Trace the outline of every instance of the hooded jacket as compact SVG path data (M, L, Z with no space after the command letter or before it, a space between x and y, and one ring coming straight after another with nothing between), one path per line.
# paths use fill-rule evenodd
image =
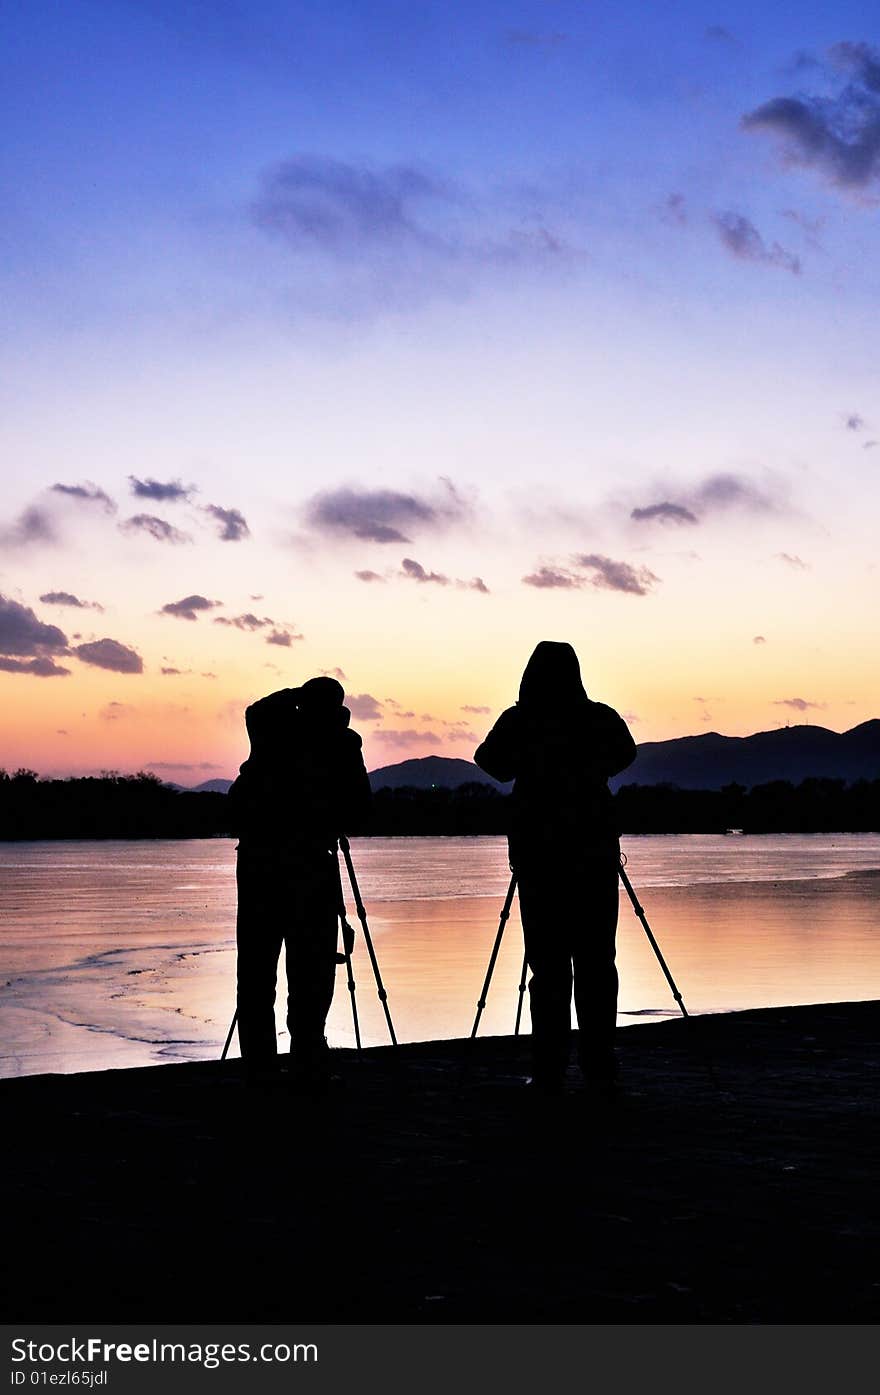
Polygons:
M637 748L622 717L611 707L589 699L582 685L577 657L571 645L546 641L538 645L524 671L517 704L503 712L473 757L477 765L496 780L514 781L510 842L512 858L527 851L549 855L560 852L571 839L601 847L617 838L608 779L632 763Z
M234 826L243 847L294 851L333 846L338 835L362 820L370 804L370 786L363 759L361 737L349 728L350 712L343 705L344 692L340 684L328 677L309 680L302 688L280 690L250 706L244 715L252 749L230 791Z

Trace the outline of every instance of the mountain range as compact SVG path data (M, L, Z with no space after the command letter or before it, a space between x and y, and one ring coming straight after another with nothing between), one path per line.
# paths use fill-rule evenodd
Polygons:
M733 738L716 732L641 744L633 764L610 782L612 790L631 784L649 785L670 784L683 789L720 789L735 782L748 788L778 779L798 783L805 778L832 778L852 782L859 779L880 779L880 719L871 719L841 734L819 726L803 724ZM506 792L511 786L499 784L468 760L431 755L378 768L370 772L371 789L413 787L418 789L455 788L474 781ZM195 787L198 792L226 792L232 781L214 778Z

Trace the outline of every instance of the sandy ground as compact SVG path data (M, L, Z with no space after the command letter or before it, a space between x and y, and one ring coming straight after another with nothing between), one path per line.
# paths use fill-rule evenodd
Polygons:
M584 1090L573 1067L563 1099L537 1103L521 1084L528 1067L528 1038L438 1042L333 1055L343 1083L323 1102L305 1100L286 1085L245 1088L238 1065L187 1064L66 1076L38 1076L0 1082L5 1129L4 1309L7 1321L250 1321L867 1323L880 1311L878 1241L880 1003L861 1002L753 1011L639 1025L618 1034L623 1083L613 1103Z

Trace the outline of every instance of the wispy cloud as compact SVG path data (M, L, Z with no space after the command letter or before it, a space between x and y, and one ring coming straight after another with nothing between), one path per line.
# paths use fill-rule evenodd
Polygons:
M42 594L39 598L42 603L65 607L84 609L91 609L103 613L104 607L96 602L91 602L82 600L72 593L61 591L53 591Z
M636 521L658 521L662 523L671 522L678 524L696 524L698 520L695 514L682 505L667 501L663 501L649 506L634 508L629 516Z
M444 529L467 518L470 507L451 481L443 479L434 495L383 489L377 490L346 486L316 494L306 506L305 516L308 526L325 535L381 543L404 543L412 541L411 534Z
M756 227L746 216L733 211L726 211L712 215L712 221L723 245L729 253L739 260L776 266L798 275L802 270L800 259L776 242L766 243Z
M826 708L827 704L804 699L801 697L792 697L773 701L773 705L778 705L790 708L797 711L802 712L812 709Z
M346 697L345 704L355 719L373 721L381 720L383 713L383 704L368 692L356 695L350 695Z
M354 574L357 579L365 583L372 583L377 582L384 583L387 578L370 569L356 570Z
M584 577L562 569L545 565L538 568L534 572L527 575L522 578L523 583L537 589L576 589L584 585L585 581Z
M130 518L119 527L125 531L145 533L157 541L177 545L193 541L191 536L179 530L168 522L156 516L145 514L139 514Z
M0 527L0 544L8 548L26 547L32 544L54 544L60 541L53 521L47 511L36 506L30 506L23 510L16 521L10 525Z
M780 560L793 569L798 570L810 570L809 564L804 561L797 555L784 552L775 553L775 557Z
M105 491L91 482L71 485L63 483L56 483L52 485L50 491L80 502L100 505L106 513L113 514L117 511L117 505Z
M599 554L581 554L577 559L577 565L592 574L588 578L593 587L642 596L647 595L660 579L646 567L634 567L628 563L614 560Z
M0 656L0 671L15 673L22 673L41 678L70 675L70 670L57 664L52 658L45 657L23 660Z
M407 579L413 580L421 584L431 583L446 587L451 579L443 573L429 572L416 560L409 558L404 558L402 562L402 576Z

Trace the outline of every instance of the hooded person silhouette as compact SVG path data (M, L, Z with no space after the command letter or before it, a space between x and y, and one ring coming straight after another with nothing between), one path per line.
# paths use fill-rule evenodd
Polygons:
M278 960L284 943L288 986L287 1015L292 1060L297 1078L321 1083L328 1075L328 1051L324 1030L335 984L337 925L341 897L336 849L337 837L363 818L370 802L370 788L361 750L361 737L351 729L342 686L332 678L317 676L298 689L278 690L247 708L245 716L251 751L230 791L234 831L239 835L237 866L237 1011L241 1054L252 1077L274 1072L278 1065L274 1006Z
M561 1087L569 1057L572 984L577 1017L581 1070L588 1080L610 1084L616 1074L614 1048L618 982L615 959L618 894L619 843L607 780L633 762L637 749L624 721L614 709L589 699L583 687L577 655L569 643L541 641L532 654L522 676L517 704L503 712L473 758L479 767L499 781L514 781L509 845L511 868L516 873L530 983L534 1084L553 1093Z

